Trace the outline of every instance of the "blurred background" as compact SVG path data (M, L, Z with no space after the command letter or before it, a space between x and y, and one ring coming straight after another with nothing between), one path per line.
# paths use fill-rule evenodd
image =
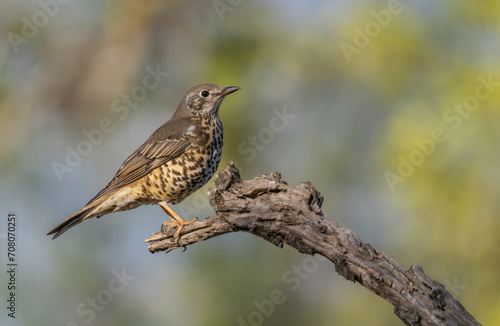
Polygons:
M158 206L149 206L88 221L53 241L45 235L51 228L75 212L107 184L125 158L172 115L185 92L194 85L207 82L225 86L238 85L242 90L225 99L220 112L226 133L221 169L234 157L244 179L278 171L289 184L310 180L325 197L324 214L356 232L364 241L395 258L405 269L418 263L427 274L444 285L482 325L500 325L500 252L498 248L500 196L499 148L500 132L499 2L413 1L166 1L156 2L43 0L0 2L0 151L1 255L2 270L7 269L7 213L17 215L17 318L13 321L2 308L1 325L401 325L390 304L361 287L338 276L330 262L309 258L289 248L280 249L249 234L226 235L167 254L150 254L143 241L168 218ZM173 209L187 219L214 215L206 196L213 181ZM7 272L0 273L2 307L7 299ZM283 293L278 303L268 304L274 293Z

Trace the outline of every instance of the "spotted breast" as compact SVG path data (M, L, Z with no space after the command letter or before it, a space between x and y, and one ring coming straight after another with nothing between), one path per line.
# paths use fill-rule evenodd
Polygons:
M138 182L141 186L142 192L150 203L157 203L163 201L175 204L180 202L207 183L210 178L214 175L219 165L221 157L223 144L223 127L219 117L213 117L210 119L204 119L197 128L194 124L189 132L189 137L192 142L192 144L183 154L161 166Z

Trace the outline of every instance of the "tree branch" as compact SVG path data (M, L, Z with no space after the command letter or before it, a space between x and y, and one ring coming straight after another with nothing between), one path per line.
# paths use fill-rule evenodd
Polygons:
M394 312L406 325L480 325L446 289L443 285L427 276L420 266L414 265L407 269L400 267L395 260L364 242L352 231L325 217L321 210L323 198L310 182L303 182L297 187L290 186L282 180L279 173L259 176L252 180L242 180L233 162L228 162L228 168L220 172L215 179L216 189L209 189L209 200L217 215L191 224L184 227L177 245L172 238L176 228L166 228L152 234L146 242L151 242L148 249L153 253L162 251L166 252L226 233L244 231L262 238L280 247L285 243L305 254L320 254L332 261L337 272L348 280L359 283L367 289L383 298L394 306Z

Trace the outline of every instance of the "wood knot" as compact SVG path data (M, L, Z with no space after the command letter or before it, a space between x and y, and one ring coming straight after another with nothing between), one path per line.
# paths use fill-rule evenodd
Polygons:
M239 169L235 166L234 161L234 159L230 159L232 160L227 163L227 169L232 175L234 180L241 180L241 175L240 177Z
M433 303L434 307L443 311L445 310L446 304L445 300L446 296L446 294L441 288L437 287L435 287L432 291L430 295L430 297L433 301Z
M235 167L233 159L227 163L227 168L224 170L218 173L215 178L215 185L217 189L217 190L222 191L229 189L232 184L237 181L241 180L241 177L239 173L239 169Z
M300 186L306 189L310 194L309 201L308 203L312 210L316 213L320 215L323 215L321 208L324 201L324 198L320 193L309 180L305 182L300 182Z

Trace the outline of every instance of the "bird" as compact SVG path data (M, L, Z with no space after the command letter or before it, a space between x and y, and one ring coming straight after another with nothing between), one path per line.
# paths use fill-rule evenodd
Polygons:
M159 128L123 162L116 174L107 185L81 209L48 232L55 239L65 232L84 221L94 217L98 218L106 214L132 209L148 204L158 204L170 218L172 222L163 222L162 229L169 225L177 228L173 238L177 244L182 228L194 222L197 218L187 221L182 219L167 204L178 204L208 182L217 169L221 158L223 143L223 126L218 114L219 109L224 97L241 89L237 86L221 87L214 84L201 84L190 89L183 98L171 118Z

